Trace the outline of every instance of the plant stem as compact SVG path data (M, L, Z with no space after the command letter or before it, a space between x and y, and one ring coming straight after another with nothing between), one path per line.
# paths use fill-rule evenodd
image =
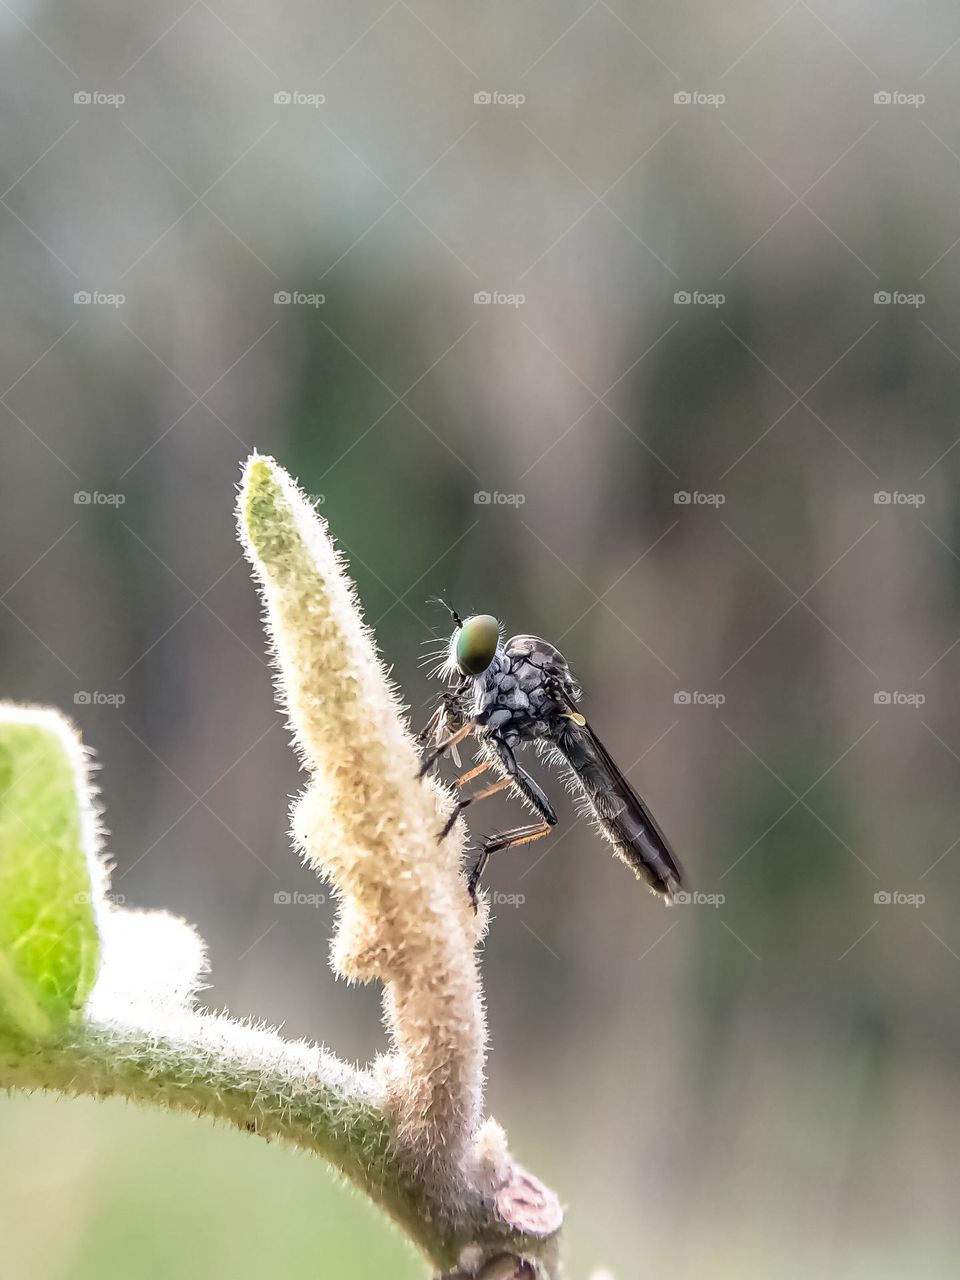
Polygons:
M43 1090L73 1096L118 1097L223 1120L244 1131L319 1154L391 1216L437 1269L455 1267L465 1245L481 1246L486 1257L491 1248L540 1251L543 1241L526 1241L499 1222L480 1194L465 1192L453 1212L450 1203L410 1176L409 1162L396 1148L391 1124L382 1110L373 1076L312 1045L285 1042L273 1032L200 1012L176 1014L168 1023L152 1022L149 1028L94 1021L69 1026L50 1039L38 1040L6 1035L0 1039L0 1087Z

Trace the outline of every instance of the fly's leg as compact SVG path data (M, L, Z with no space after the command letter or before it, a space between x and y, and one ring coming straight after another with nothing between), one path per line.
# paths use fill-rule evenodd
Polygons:
M499 741L497 746L508 781L512 783L541 817L541 822L512 829L485 840L478 859L468 880L468 889L475 912L477 908L477 890L480 879L491 855L496 852L541 838L548 834L557 821L557 814L545 793L529 773L519 765L511 748Z
M493 762L489 760L485 760L460 776L457 780L456 785L461 788L475 777L489 769Z
M464 717L462 700L470 681L464 680L455 688L447 688L440 696L439 703L427 723L415 736L414 741L422 749L431 743L435 747L439 746L445 735L454 732L456 728L463 725ZM441 751L449 748L458 767L461 765L455 741L441 746ZM432 757L426 765L428 770L438 757Z
M462 812L475 802L482 799L493 795L511 785L513 779L508 776L504 776L496 782L487 786L470 796L459 800L451 812L443 828L438 837L438 841L441 841L447 836ZM469 772L464 778L468 779L483 769L477 769Z
M435 710L426 724L415 736L414 740L417 745L422 747L429 741L436 738L441 727L445 716L445 709L441 704Z
M490 857L493 853L534 841L549 834L555 824L556 819L552 822L545 818L542 822L519 827L503 833L485 842L479 857L468 882L468 889L475 912L477 908L477 890L480 879Z
M438 842L443 840L449 833L460 813L475 801L496 793L509 784L510 779L506 778L491 786L484 789L470 797L462 799L456 804L445 825L438 836ZM460 776L456 781L456 785L462 789L465 785L476 777L490 769L493 762L489 759L483 761Z
M449 833L461 811L474 801L494 793L508 783L502 782L470 797L462 800L456 805L443 829L438 836L438 842L443 840ZM461 775L456 781L456 785L461 788L476 777L491 768L492 761L487 759Z
M421 762L424 758L424 753L430 745L435 745L447 733L449 723L447 709L442 700L425 725L414 737L414 741L421 754Z
M423 757L417 778L423 778L446 751L454 748L476 728L476 721L471 718L456 731L434 745Z

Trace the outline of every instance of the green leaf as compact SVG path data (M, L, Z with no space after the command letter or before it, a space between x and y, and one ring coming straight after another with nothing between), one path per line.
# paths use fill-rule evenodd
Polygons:
M34 1038L44 1037L78 1016L96 978L100 947L95 911L101 890L95 848L95 821L89 797L82 749L67 722L51 711L0 706L0 1030Z

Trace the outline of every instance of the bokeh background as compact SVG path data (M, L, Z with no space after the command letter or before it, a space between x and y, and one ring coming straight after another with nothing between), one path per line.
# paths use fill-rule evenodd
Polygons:
M493 863L488 884L499 894L483 958L493 1042L489 1098L521 1157L566 1199L572 1276L605 1264L619 1277L953 1277L957 1255L960 693L960 310L960 17L952 3L565 0L471 5L431 0L160 0L149 6L0 0L0 367L3 695L71 710L100 761L117 893L128 905L168 908L194 922L210 944L210 1005L261 1016L362 1060L381 1047L377 992L336 984L326 964L332 909L274 897L322 892L287 844L288 799L302 784L272 697L253 590L234 537L232 506L240 461L253 447L276 455L320 502L348 556L368 615L419 722L431 697L421 646L448 625L431 593L558 642L583 680L589 715L672 837L699 898L668 913L615 862L560 788L558 835ZM0 1275L18 1280L417 1276L419 1265L396 1235L314 1161L200 1123L107 1104L0 1099ZM484 833L517 811L497 798L474 824Z

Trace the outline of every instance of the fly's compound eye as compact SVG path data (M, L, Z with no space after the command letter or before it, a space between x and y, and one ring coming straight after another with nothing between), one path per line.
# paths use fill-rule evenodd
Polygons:
M458 670L464 676L476 676L482 674L490 665L495 655L499 638L499 626L497 620L490 615L475 615L465 619L456 636L455 657Z

